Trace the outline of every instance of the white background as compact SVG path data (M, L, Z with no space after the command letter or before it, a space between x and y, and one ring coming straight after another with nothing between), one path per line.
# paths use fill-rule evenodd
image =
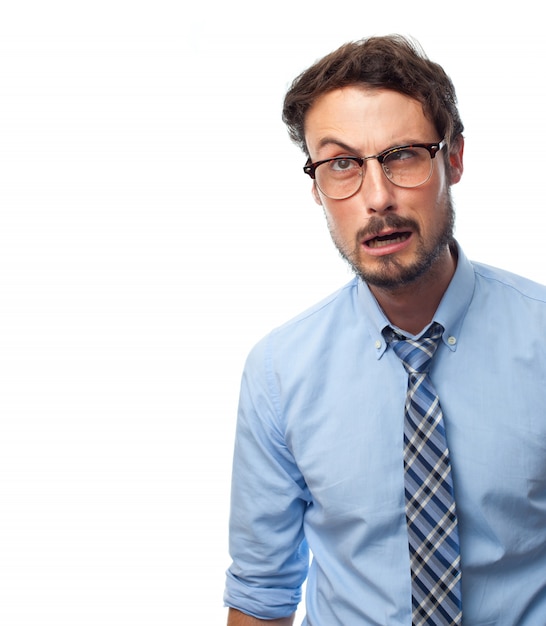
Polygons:
M413 35L454 80L466 129L466 173L454 190L457 213L457 235L468 256L545 281L543 230L546 128L544 119L546 42L536 2L488 3L279 1L275 3L134 1L24 2L3 3L0 19L0 624L7 626L150 625L224 624L222 593L226 566L229 478L239 379L248 349L267 331L348 281L351 274L336 254L301 168L305 158L290 142L279 118L283 96L290 80L318 58L348 40L393 32Z

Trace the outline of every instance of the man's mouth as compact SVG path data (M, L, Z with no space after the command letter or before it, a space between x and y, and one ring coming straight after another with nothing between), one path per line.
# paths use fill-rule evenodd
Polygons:
M401 243L405 241L410 237L411 233L409 232L394 232L389 234L377 236L366 241L364 243L365 246L375 249L390 245Z

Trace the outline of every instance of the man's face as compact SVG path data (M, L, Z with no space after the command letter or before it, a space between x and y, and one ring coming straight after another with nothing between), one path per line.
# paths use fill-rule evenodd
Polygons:
M377 160L371 159L365 163L365 175L359 191L347 199L333 200L327 197L314 185L313 192L316 201L323 206L332 238L337 248L358 275L371 285L387 288L395 288L411 283L432 268L441 269L442 264L450 263L448 245L452 238L454 218L449 186L462 177L462 140L450 157L451 169L447 172L442 152L435 156L431 178L421 186L409 189L397 187L388 180ZM377 154L391 147L416 143L430 143L442 140L431 121L425 117L421 104L412 98L390 90L370 90L355 85L330 92L320 97L308 111L305 121L305 137L312 162L339 156L365 156Z

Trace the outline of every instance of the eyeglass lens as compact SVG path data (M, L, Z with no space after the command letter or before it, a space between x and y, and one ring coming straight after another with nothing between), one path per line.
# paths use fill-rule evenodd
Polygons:
M426 148L413 146L400 149L396 149L379 159L385 174L392 183L398 186L407 188L416 187L426 182L430 177L433 165L430 153ZM366 171L367 161L360 167L358 161L346 158L329 161L318 166L315 173L316 182L320 190L327 196L333 199L343 199L349 197L358 191Z

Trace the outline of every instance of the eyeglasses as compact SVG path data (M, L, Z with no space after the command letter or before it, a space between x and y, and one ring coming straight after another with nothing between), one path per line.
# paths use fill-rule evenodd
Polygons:
M377 159L387 179L396 186L404 188L415 188L427 182L432 174L434 157L446 144L445 140L435 143L422 143L393 147L375 155L365 157L347 156L340 156L311 163L309 159L303 169L315 182L320 191L328 198L336 200L346 199L355 194L360 189L366 170L366 162L371 159Z

